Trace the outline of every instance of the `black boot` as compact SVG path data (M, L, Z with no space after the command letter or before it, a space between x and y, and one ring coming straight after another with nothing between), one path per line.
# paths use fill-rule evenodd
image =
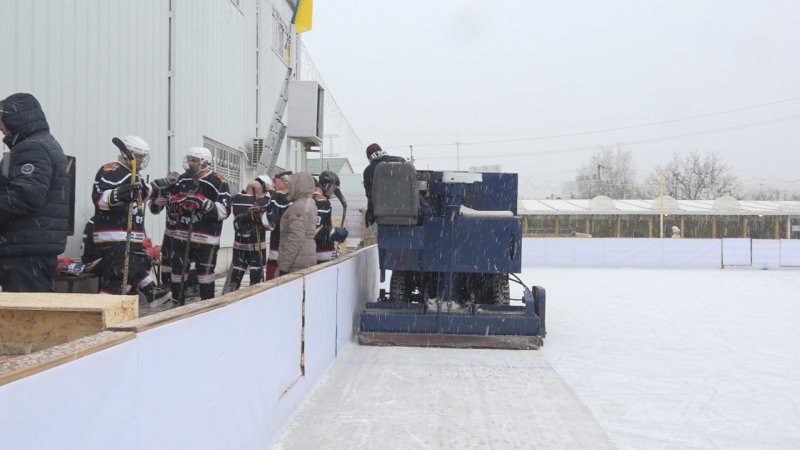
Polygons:
M170 298L170 288L165 286L158 286L153 283L151 283L139 289L140 300L147 303L151 309L157 308L167 302Z

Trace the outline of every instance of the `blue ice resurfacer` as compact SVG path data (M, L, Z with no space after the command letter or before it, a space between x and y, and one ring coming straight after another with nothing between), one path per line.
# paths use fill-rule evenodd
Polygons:
M385 270L391 270L390 292L382 290L378 301L367 303L360 319L359 343L369 345L391 345L531 349L541 347L545 333L545 289L536 286L529 290L514 274L521 272L521 222L517 214L517 174L432 171L416 171L411 163L385 162L376 166L372 188L373 211L378 225L378 244L381 281L385 281ZM521 302L512 302L509 295L509 276L524 287Z

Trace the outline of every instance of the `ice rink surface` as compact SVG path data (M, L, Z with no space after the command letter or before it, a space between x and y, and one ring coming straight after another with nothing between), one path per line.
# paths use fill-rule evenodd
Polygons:
M509 449L513 448L736 449L800 448L800 271L636 269L527 268L522 277L525 282L547 288L547 339L539 351L473 350L348 346L297 415L277 448L398 449L449 448Z

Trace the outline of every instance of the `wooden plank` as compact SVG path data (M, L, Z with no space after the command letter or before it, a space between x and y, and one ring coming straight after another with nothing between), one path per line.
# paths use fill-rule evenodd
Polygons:
M271 288L304 277L303 271L300 271L237 290L215 298L193 302L185 305L169 309L127 321L108 328L113 331L120 331L141 332L171 323L180 320L217 309L239 301L245 300L261 292Z
M32 354L3 358L0 362L0 386L29 376L108 348L132 340L136 334L104 331L90 336L86 336L77 340L46 349Z
M395 333L375 332L359 332L358 336L359 344L364 345L389 346L432 347L459 348L500 349L527 350L535 350L543 345L543 339L539 336L523 336L461 335L431 334Z
M20 355L35 352L100 332L111 326L132 320L138 316L138 296L120 296L100 294L32 293L0 293L0 355Z

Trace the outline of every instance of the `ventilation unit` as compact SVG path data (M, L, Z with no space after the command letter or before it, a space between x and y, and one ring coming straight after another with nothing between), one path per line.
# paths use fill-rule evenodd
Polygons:
M250 151L248 155L249 165L252 167L256 166L259 162L261 158L267 139L263 137L257 137L253 139Z

